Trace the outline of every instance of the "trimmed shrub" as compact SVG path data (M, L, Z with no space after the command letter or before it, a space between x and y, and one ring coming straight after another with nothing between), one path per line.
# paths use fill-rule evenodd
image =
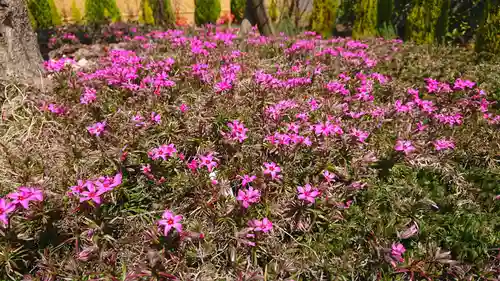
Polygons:
M244 0L231 0L231 12L234 16L235 17L234 20L239 23L244 19L244 13L246 5L246 1Z
M48 3L50 7L50 10L52 19L52 23L54 26L58 26L62 24L62 20L60 15L59 14L56 6L54 2L54 0L48 0Z
M215 24L220 15L221 11L221 6L219 0L196 0L195 15L195 21L197 25L201 25L209 23Z
M353 38L361 38L375 36L377 35L377 19L378 5L377 0L361 0L357 9L356 18L354 23L353 34Z
M475 50L478 52L484 52L482 51L498 54L500 54L500 8L498 7L499 1L494 0L490 0L486 2L484 10L483 20L481 25L478 29L476 35L476 39Z
M312 19L311 20L312 30L316 31L324 36L328 36L332 34L336 20L339 6L339 0L315 0L313 3Z
M141 8L139 16L139 23L144 24L153 25L155 24L155 20L153 16L153 11L149 2L149 0L142 0L141 3Z

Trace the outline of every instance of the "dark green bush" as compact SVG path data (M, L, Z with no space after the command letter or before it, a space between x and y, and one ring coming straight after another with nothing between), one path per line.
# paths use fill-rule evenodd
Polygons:
M220 15L221 10L221 6L219 0L196 0L195 5L196 3L195 12L195 21L197 25L201 25L210 23L215 24Z

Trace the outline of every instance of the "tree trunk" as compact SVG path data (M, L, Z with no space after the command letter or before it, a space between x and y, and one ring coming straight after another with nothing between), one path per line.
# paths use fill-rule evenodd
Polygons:
M0 0L0 79L16 79L23 82L33 82L35 78L39 78L44 74L43 61L38 45L37 38L32 27L28 15L26 0Z
M260 34L265 36L274 35L274 29L268 15L264 4L264 0L246 0L246 5L244 19L241 25L240 34L245 35L249 32L250 27L257 24Z

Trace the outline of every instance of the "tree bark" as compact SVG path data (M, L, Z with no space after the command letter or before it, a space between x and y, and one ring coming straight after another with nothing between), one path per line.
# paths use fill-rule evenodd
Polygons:
M250 27L257 24L260 34L266 36L274 35L274 29L268 15L264 4L264 0L246 0L246 5L244 19L242 22L240 32L242 35L246 35L250 31Z
M36 36L31 25L28 15L26 0L0 0L0 79L15 79L24 82L29 82L41 77L44 74L43 61L38 45Z

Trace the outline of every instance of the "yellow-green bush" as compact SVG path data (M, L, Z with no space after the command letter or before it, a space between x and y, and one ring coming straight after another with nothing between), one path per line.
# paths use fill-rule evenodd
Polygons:
M62 23L60 16L58 13L53 0L28 0L28 8L31 14L31 19L33 20L32 25L38 27L36 28L45 29L58 25Z
M139 16L139 23L144 24L153 25L155 24L155 20L153 16L153 11L149 2L149 0L142 0L141 3L141 10Z
M442 4L444 0L419 0L416 1L407 18L405 29L405 39L410 40L418 44L431 44L435 42L436 34L436 27L441 14Z
M378 0L361 0L356 10L355 20L354 24L353 33L353 38L358 38L371 37L377 35L377 26Z
M328 36L331 35L336 21L338 8L339 8L339 0L314 0L313 3L313 9L311 17L312 26L312 30L316 31L324 36Z
M108 20L115 22L121 20L121 15L116 3L115 0L85 0L85 18L88 23L102 23Z

